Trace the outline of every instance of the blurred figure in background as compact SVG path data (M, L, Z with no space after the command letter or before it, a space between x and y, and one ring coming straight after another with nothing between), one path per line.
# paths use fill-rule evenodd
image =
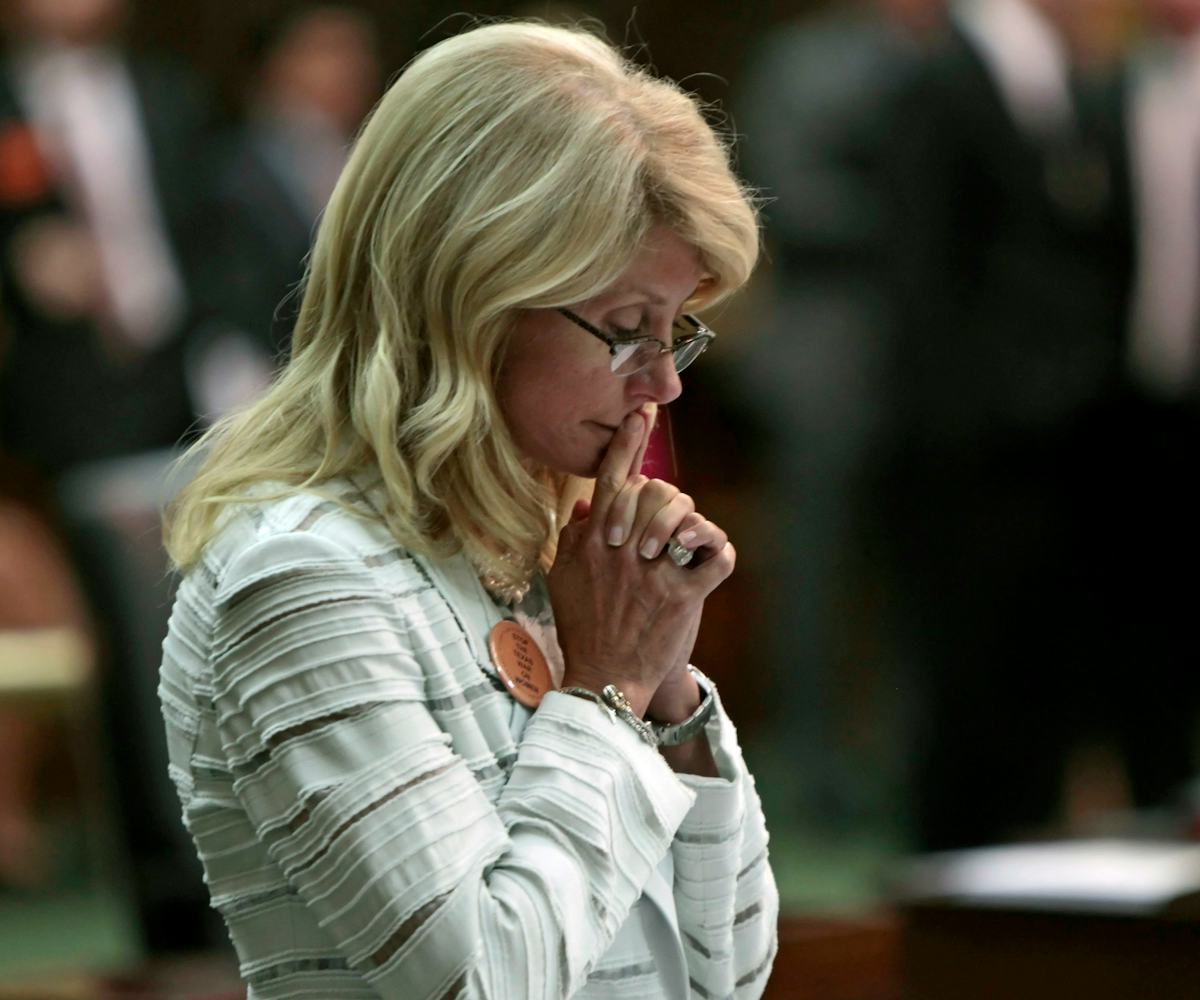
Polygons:
M171 444L188 428L192 414L183 385L182 353L189 312L188 273L184 238L200 200L202 179L194 157L204 109L193 82L173 64L133 59L122 52L119 33L125 12L124 0L5 0L3 11L7 48L0 66L0 271L4 317L12 337L0 374L0 442L34 468L52 477L79 463Z
M1200 495L1188 460L1200 442L1200 0L1145 0L1142 7L1148 33L1129 61L1130 142L1137 223L1137 270L1129 355L1132 378L1129 409L1118 438L1126 488L1122 491L1128 529L1121 552L1125 578L1120 651L1129 669L1114 691L1114 726L1120 740L1134 804L1144 807L1168 803L1195 770L1193 758L1200 688L1195 677L1196 647L1191 590L1176 583L1200 558Z
M217 180L216 203L209 219L216 228L207 265L206 304L211 317L193 358L190 379L205 416L212 419L249 400L262 391L289 341L299 299L298 288L316 219L324 208L346 158L351 139L378 94L381 78L374 28L365 15L349 8L325 5L303 8L264 27L252 41L255 68L247 99L247 120L225 149Z
M854 633L869 630L873 557L865 532L874 520L867 474L889 431L881 404L886 358L895 323L895 308L887 289L888 218L883 155L898 96L920 62L922 51L942 29L943 0L868 0L834 6L775 30L751 58L738 112L745 174L766 196L766 236L773 265L769 320L762 325L762 342L746 359L750 398L768 431L764 457L779 544L772 550L769 650L779 725L787 727L786 746L801 815L841 823L863 821L863 811L885 807L896 782L878 777L893 758L877 725L897 708L880 704L880 682L861 664L881 658L856 655Z
M1145 0L1144 7L1149 29L1147 39L1130 60L1132 132L1131 138L1139 227L1137 292L1133 317L1132 362L1144 391L1162 400L1180 400L1195 393L1200 363L1200 113L1200 0Z
M1102 19L1113 16L1110 0L968 0L952 5L952 33L908 89L896 127L894 272L901 311L894 370L901 435L895 470L891 532L895 562L893 589L904 657L915 681L914 819L919 847L950 848L997 841L1053 821L1069 749L1095 717L1094 699L1134 666L1115 655L1110 628L1119 573L1111 553L1127 523L1113 497L1111 418L1122 392L1122 355L1131 271L1132 242L1122 98L1104 64Z
M193 422L193 408L185 388L184 357L193 314L196 218L206 199L202 151L207 105L193 77L173 62L133 56L123 47L122 28L128 10L123 0L5 0L2 8L6 47L0 70L0 308L8 342L0 362L0 450L36 480L41 509L24 508L43 528L26 533L26 550L60 524L102 651L101 692L110 758L102 770L114 774L118 817L142 927L151 949L182 947L206 939L209 914L198 867L177 830L177 809L165 771L167 758L154 722L157 655L169 606L154 497L144 486L161 472L161 459L130 476L126 464L175 443ZM12 545L2 554L8 573L33 558ZM57 566L58 548L46 544L39 562Z

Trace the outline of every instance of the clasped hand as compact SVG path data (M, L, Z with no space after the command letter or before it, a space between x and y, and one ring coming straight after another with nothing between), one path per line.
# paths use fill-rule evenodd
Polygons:
M649 419L639 411L627 416L617 431L600 466L592 501L579 501L561 533L556 558L548 576L548 586L565 663L564 687L578 685L597 691L610 682L622 690L636 713L672 722L691 685L686 668L697 635L705 598L733 572L736 554L724 531L696 511L692 499L671 484L639 474L649 435ZM694 565L683 569L661 554L671 537L697 553Z

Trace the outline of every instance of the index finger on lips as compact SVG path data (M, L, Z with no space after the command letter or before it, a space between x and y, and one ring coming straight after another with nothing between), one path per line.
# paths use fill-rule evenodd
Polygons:
M591 524L604 525L608 511L617 495L624 487L631 474L639 471L633 465L642 449L642 443L646 435L646 420L640 413L635 412L626 416L618 428L601 463L597 474L590 515Z
M640 444L631 466L630 475L635 475L641 472L650 441L658 416L658 409L657 404L649 403L644 405L641 411L645 425Z

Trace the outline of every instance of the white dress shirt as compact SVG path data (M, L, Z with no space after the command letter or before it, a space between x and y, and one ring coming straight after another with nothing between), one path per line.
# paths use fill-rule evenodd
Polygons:
M1155 394L1171 399L1193 382L1200 364L1200 119L1200 34L1174 42L1163 39L1147 47L1132 66L1129 111L1132 165L1138 236L1138 259L1132 322L1131 367L1142 383Z

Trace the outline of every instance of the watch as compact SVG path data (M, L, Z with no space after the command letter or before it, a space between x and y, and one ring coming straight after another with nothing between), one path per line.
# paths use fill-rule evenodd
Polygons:
M686 720L675 724L658 723L650 720L649 724L660 746L674 747L689 741L701 733L714 711L714 700L711 682L690 664L687 669L699 686L702 696L700 704Z

